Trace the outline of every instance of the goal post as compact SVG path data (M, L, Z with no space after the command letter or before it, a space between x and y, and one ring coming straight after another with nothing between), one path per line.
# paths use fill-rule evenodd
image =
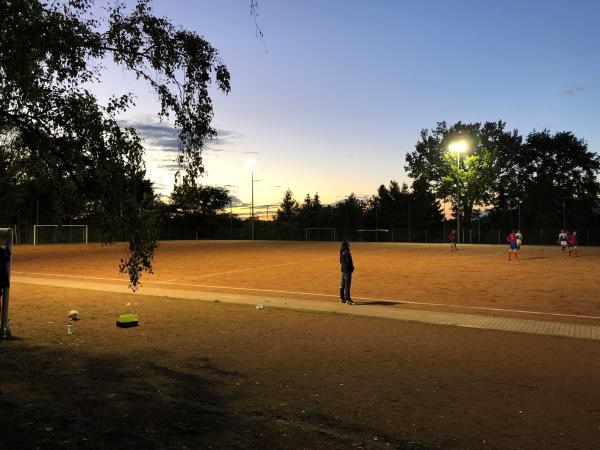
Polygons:
M88 244L88 225L33 225L33 245L37 245L49 243L83 243Z
M381 241L388 242L394 242L393 233L393 229L358 229L357 234L360 241L364 241L377 242Z
M0 309L0 339L11 337L8 315L10 286L10 274L12 262L12 251L14 235L14 228L0 228L0 292L1 296Z
M16 224L0 224L0 229L11 229L13 230L12 237L12 244L15 245L19 244L19 240L18 225Z
M324 227L310 227L305 229L305 241L314 240L319 240L336 241L336 228Z

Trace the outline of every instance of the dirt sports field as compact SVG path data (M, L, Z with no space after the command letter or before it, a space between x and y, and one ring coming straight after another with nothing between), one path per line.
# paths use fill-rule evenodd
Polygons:
M0 342L0 449L43 448L331 448L454 448L593 449L600 443L600 341L451 327L376 318L269 308L266 297L336 302L339 279L338 243L203 242L163 242L156 257L155 274L145 278L141 291L133 295L97 290L97 285L127 285L127 281L116 273L121 247L79 246L15 246L11 295L11 321L16 339ZM519 261L507 261L504 246L465 246L455 255L442 245L375 244L351 244L356 269L352 294L359 303L390 310L404 308L600 325L600 248L581 248L579 258L564 256L558 247L524 247ZM152 287L243 294L266 308L145 295L143 290ZM114 327L116 317L125 311L138 313L142 326L125 330ZM75 308L83 315L71 337L66 334L66 313ZM96 290L43 286L57 281L63 284L89 282ZM26 278L39 280L40 286L17 281Z

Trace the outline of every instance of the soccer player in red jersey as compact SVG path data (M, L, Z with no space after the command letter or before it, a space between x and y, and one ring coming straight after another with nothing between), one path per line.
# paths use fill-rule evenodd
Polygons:
M568 236L569 250L568 255L571 256L572 252L575 257L577 257L578 256L578 252L577 247L578 243L577 239L577 235L576 231L574 231Z
M510 234L507 236L506 240L509 244L508 257L509 262L511 259L511 254L514 253L515 255L515 260L518 260L518 248L517 237L514 230L512 230Z
M455 229L452 229L448 237L450 242L450 248L451 252L453 252L457 251L456 242L457 244L457 235Z

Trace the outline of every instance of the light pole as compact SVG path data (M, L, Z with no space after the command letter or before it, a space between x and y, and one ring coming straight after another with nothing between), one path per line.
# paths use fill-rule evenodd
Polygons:
M256 163L253 159L248 159L247 161L246 159L246 164L251 170L251 240L254 240L254 175L253 177L254 171L254 167Z
M456 216L457 220L457 242L461 243L460 242L460 153L465 152L468 148L468 143L464 140L458 140L451 143L448 148L451 151L456 153L457 161L457 212Z
M376 202L375 207L375 229L376 242L378 242L378 207Z

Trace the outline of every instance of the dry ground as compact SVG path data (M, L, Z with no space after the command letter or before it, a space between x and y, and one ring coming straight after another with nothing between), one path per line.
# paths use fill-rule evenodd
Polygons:
M351 245L356 268L353 283L353 298L365 301L377 299L395 300L403 302L399 307L451 310L459 312L504 315L547 320L577 320L595 324L600 322L600 299L598 293L600 274L600 248L581 248L578 259L562 254L559 247L524 246L520 261L506 261L505 246L477 245L461 246L459 252L451 254L446 245L422 244L359 243ZM145 285L209 291L229 291L265 297L270 295L337 300L339 281L338 243L219 241L181 241L163 243L157 253L155 275L144 278ZM24 274L48 274L53 277L113 281L119 279L116 268L121 252L121 247L75 246L20 246L15 253L14 271ZM543 316L526 312L549 313Z
M245 306L13 284L11 321L17 339L0 342L0 449L53 448L334 448L524 448L595 448L600 437L599 343L592 341L428 325L341 315L254 308ZM357 267L355 296L481 307L527 308L558 314L600 315L595 294L600 252L585 249L579 259L563 257L555 248L526 248L523 261L507 263L498 247L471 247L451 256L443 246L352 245ZM156 274L146 281L180 284L242 288L242 292L266 295L264 289L331 294L334 302L338 282L336 244L186 242L163 244L157 257ZM49 246L15 248L14 271L62 276L115 278L118 248ZM122 330L113 326L118 313L135 311L141 318L140 328ZM66 313L74 307L83 314L73 336L66 336ZM568 320L559 316L542 316L544 320Z

